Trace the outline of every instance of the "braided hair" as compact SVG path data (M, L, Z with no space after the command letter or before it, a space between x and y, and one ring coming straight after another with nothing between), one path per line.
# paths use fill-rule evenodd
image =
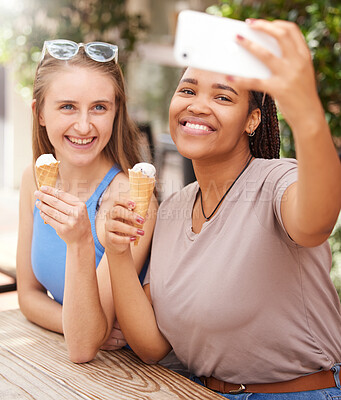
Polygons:
M261 121L256 130L254 136L249 136L249 145L251 153L254 157L268 159L279 158L280 146L280 139L279 128L276 105L272 97L264 93L251 90L249 100L249 114L258 107L261 111Z

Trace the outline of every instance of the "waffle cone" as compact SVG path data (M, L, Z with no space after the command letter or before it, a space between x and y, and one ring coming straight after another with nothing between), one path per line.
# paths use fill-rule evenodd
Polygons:
M37 166L35 167L36 173L36 177L38 185L39 190L41 186L48 186L55 187L58 174L59 166L59 160L58 162L49 164L50 165L42 165L38 167Z
M149 206L150 201L154 190L155 184L155 177L151 178L145 175L141 171L137 172L129 170L130 197L130 199L134 201L136 205L134 212L135 212L144 218L146 217ZM138 235L134 244L135 246L138 245L139 239Z

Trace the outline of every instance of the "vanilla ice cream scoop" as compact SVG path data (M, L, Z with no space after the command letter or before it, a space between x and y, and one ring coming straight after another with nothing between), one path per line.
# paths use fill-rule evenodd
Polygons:
M41 186L50 186L55 187L58 175L59 167L60 162L56 160L52 154L42 154L36 161L35 167L38 186L39 190Z
M52 154L42 154L41 157L40 155L36 161L36 167L39 167L43 165L48 165L53 164L58 162Z
M140 172L144 175L149 176L147 177L151 178L155 177L156 171L155 167L152 164L143 162L141 163L137 163L132 169L132 171L136 172Z

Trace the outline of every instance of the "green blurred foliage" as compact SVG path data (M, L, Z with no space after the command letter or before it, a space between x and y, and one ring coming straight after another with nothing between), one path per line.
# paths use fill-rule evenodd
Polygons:
M119 56L120 64L125 64L139 37L148 28L140 15L127 15L125 0L16 0L16 7L5 7L0 5L0 63L10 62L17 72L18 79L23 87L31 87L36 66L39 59L44 40L60 38L72 40L76 42L103 41L117 44L119 48Z
M238 0L221 0L219 4L209 7L206 11L212 14L242 20L249 18L262 18L270 20L279 19L291 21L298 24L306 40L312 56L316 75L317 89L324 108L326 117L339 152L341 151L341 0L266 0L262 1ZM341 215L329 240L333 256L333 263L331 276L341 298ZM295 157L294 139L290 128L279 112L279 118L281 129L281 154L285 157Z
M316 74L316 78L319 95L322 102L333 137L341 137L341 49L341 0L265 0L261 1L239 0L221 0L218 5L214 5L206 9L208 13L241 20L248 18L262 18L270 20L277 19L287 20L297 23L306 39L312 55ZM283 156L295 157L294 143L290 128L280 115L282 139L282 152ZM341 148L340 139L335 139L339 144Z

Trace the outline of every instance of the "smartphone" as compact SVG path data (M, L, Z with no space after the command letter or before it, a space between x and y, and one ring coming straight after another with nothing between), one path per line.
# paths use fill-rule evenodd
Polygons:
M188 10L184 10L179 13L176 32L174 48L174 55L176 60L180 66L189 66L200 69L218 72L242 77L266 79L271 76L271 71L255 56L246 50L237 43L235 39L236 35L239 34L251 40L267 49L278 57L281 57L281 51L276 39L265 33L252 30L245 22L223 17L215 16L200 12Z

